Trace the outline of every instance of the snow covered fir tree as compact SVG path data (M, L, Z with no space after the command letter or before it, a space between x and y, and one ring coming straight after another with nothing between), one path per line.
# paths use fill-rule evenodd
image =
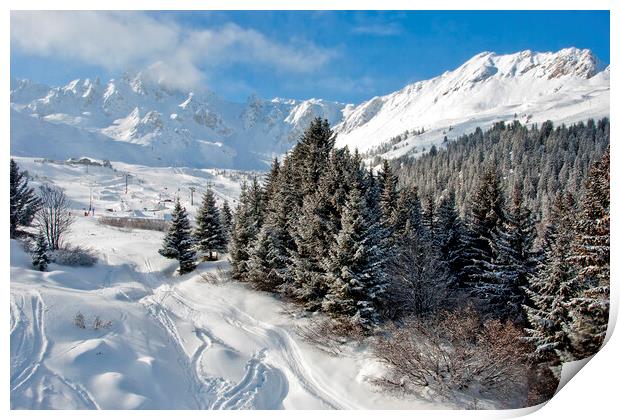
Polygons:
M185 208L181 206L180 202L177 198L172 215L172 219L166 235L164 237L162 248L158 251L160 255L170 259L176 259L179 263L179 274L183 274L188 273L194 270L196 266L196 252L194 248L194 241L191 235L191 225Z
M207 188L200 207L196 216L196 227L194 231L194 241L198 250L206 255L206 260L217 259L218 253L226 252L227 236L225 228L223 224L228 223L228 213L223 220L217 206L214 194L211 188Z
M16 236L19 228L31 225L35 216L41 205L41 201L35 193L33 188L29 187L27 174L20 170L16 162L12 158L10 161L10 232L11 238Z
M437 319L442 313L474 309L483 323L498 322L520 332L518 341L528 343L521 351L522 363L533 363L530 381L546 384L542 395L529 396L531 402L543 400L553 392L555 380L548 377L562 362L589 356L601 346L606 331L609 300L609 119L554 128L551 122L528 128L517 122L497 124L485 132L481 130L416 159L382 162L376 174L365 166L359 153L334 147L334 135L325 119L314 119L291 152L280 160L275 160L263 186L255 180L243 186L232 226L230 252L233 277L258 289L275 293L311 312L322 312L344 325L360 326L366 335L380 334L386 323L409 319Z
M45 234L41 231L39 231L36 237L36 240L34 248L32 252L32 266L39 271L45 271L50 261L49 255L48 254L49 248Z

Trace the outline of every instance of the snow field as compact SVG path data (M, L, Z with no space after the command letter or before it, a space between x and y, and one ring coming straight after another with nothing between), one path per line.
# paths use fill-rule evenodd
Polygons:
M228 268L226 261L200 263L196 271L183 276L175 274L177 263L157 254L163 232L121 229L99 224L96 217L78 216L68 238L69 244L90 247L99 256L99 262L94 267L69 267L50 264L47 273L30 269L30 258L16 240L11 242L11 407L15 409L69 409L73 408L128 409L238 409L441 408L439 404L411 397L402 398L377 392L366 378L382 371L365 348L349 347L338 357L322 352L302 340L296 332L299 327L313 322L314 317L294 316L286 304L266 294L250 290L245 285L231 282L212 284L199 275ZM231 180L209 172L175 173L171 170L119 165L119 169L130 170L143 181L127 201L128 209L157 195L162 185L176 185L180 179L213 183L220 197L233 198L239 190ZM45 163L39 166L33 160L19 159L17 164L38 176L33 185L45 179L65 188L78 213L90 195L90 188L82 183L85 168ZM99 185L93 194L96 208L107 204L116 205L125 192L119 192L113 171L90 167L89 176ZM112 323L110 328L93 329L92 323L96 316ZM79 312L85 316L85 330L74 325L74 316ZM111 190L115 200L103 200L99 194Z

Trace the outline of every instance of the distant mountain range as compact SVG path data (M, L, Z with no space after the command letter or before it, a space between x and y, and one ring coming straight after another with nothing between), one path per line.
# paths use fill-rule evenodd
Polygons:
M252 95L245 103L228 102L209 90L183 91L145 80L141 74L128 75L103 83L98 80L75 80L62 87L50 87L28 80L11 80L11 155L62 159L85 156L153 166L177 166L252 169L266 168L272 158L290 149L313 117L320 116L328 119L338 134L337 145L360 149L367 156L378 155L388 158L426 152L430 146L456 139L458 135L473 131L476 126L485 127L497 121L518 119L524 123L539 123L548 119L560 124L609 115L609 72L589 50L570 48L553 53L536 53L527 51L506 55L484 52L473 57L460 67L429 80L413 83L396 92L355 105L315 99L303 100L281 99L264 100Z

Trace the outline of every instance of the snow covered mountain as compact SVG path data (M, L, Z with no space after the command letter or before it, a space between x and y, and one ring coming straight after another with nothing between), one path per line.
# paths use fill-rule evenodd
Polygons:
M127 75L104 84L97 80L75 80L63 87L50 88L27 80L11 80L11 155L38 156L56 159L87 155L92 157L156 166L176 166L242 168L264 168L273 156L286 152L299 137L311 119L317 116L328 118L338 134L337 145L358 148L361 152L392 158L405 154L423 153L429 146L474 130L476 126L485 127L496 121L518 119L525 123L537 123L550 119L557 123L609 116L609 67L604 69L591 51L569 48L553 53L536 53L527 51L506 55L485 52L475 56L456 69L429 80L417 82L389 95L373 98L357 106L314 99L302 101L281 99L263 100L253 95L244 103L228 102L207 89L190 92L173 89L145 79L141 74Z
M75 80L63 87L50 88L25 80L11 80L11 155L40 156L55 159L65 159L71 156L87 156L155 166L185 166L196 167L253 168L266 167L274 155L286 152L297 139L312 118L319 116L338 122L342 117L340 111L345 105L314 99L303 101L275 99L268 102L252 95L245 103L235 103L221 99L209 90L187 91L172 89L136 74L124 76L104 84L97 80Z
M374 98L356 107L344 109L345 117L336 127L338 134L337 145L357 148L362 152L374 151L389 159L405 154L421 153L430 146L441 144L444 139L453 140L459 135L471 132L478 126L485 128L499 120L509 121L517 119L524 123L540 123L548 119L558 123L567 123L609 115L609 67L603 69L599 61L590 50L570 48L553 53L536 53L527 51L506 55L484 52L473 57L454 71L449 71L435 78L410 84L401 90L388 95Z

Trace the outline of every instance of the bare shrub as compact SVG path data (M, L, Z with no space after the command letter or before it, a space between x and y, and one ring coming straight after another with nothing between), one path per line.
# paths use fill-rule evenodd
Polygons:
M112 320L103 320L97 315L94 319L92 325L92 329L96 330L103 329L107 329L111 328L112 324Z
M218 266L215 273L211 272L201 273L200 276L205 283L216 285L220 285L231 281L230 272Z
M138 229L160 231L164 232L167 230L169 223L162 219L137 218L125 217L120 217L102 216L98 218L98 222L101 224L120 228L133 229Z
M386 376L375 380L378 384L388 388L396 388L409 392L416 392L421 387L428 387L443 396L450 396L457 392L502 398L522 397L525 393L527 370L525 363L526 345L521 339L522 331L510 323L504 324L496 320L482 321L477 313L471 308L453 312L443 312L424 318L409 318L400 325L390 324L378 338L375 344L375 356L386 365L388 372Z
M63 190L57 187L46 184L41 186L39 195L41 202L41 209L37 212L36 219L40 229L45 235L51 250L58 250L61 246L63 237L69 230L74 220L70 212L69 201Z
M322 318L324 319L314 321L309 325L303 326L297 328L297 333L300 337L320 350L332 355L338 355L342 353L343 346L349 342L360 342L366 338L367 331L358 323L354 323L344 319Z
M206 283L215 285L219 284L219 280L217 275L211 272L206 272L208 273L201 273L200 276L203 280Z
M92 266L97 262L97 258L93 250L91 249L79 246L67 246L50 252L50 261L60 265L71 266Z
M86 329L86 324L84 315L80 312L78 311L75 315L73 319L73 322L75 326L81 329Z

